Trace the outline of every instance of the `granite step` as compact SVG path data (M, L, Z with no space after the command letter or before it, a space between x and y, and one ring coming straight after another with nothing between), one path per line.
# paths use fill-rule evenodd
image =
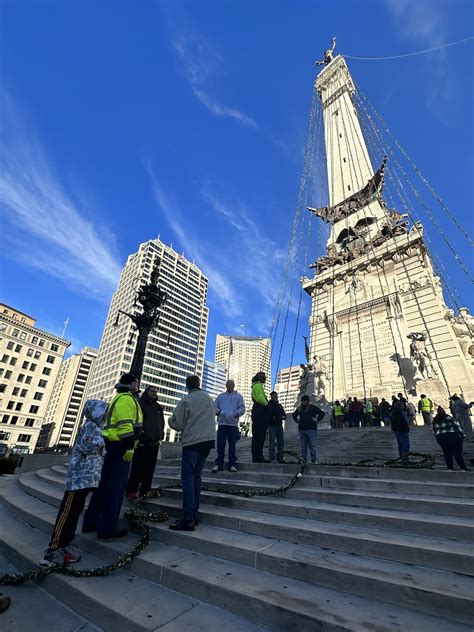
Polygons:
M77 610L88 599L90 612L106 611L109 605L117 610L116 619L125 616L121 613L125 607L128 618L153 614L153 608L161 596L160 589L171 589L187 595L194 605L178 615L172 622L177 623L173 629L163 625L160 630L183 630L178 621L187 616L189 621L200 608L195 603L196 598L214 604L221 604L238 615L250 616L255 623L269 626L273 630L299 630L303 632L316 630L365 632L370 629L385 632L396 628L420 631L458 632L470 630L470 626L457 621L397 607L371 599L324 587L285 574L281 575L253 566L245 565L196 553L188 548L181 548L153 541L145 552L133 561L129 569L131 574L121 571L106 578L80 579L52 576L47 578L48 589L59 591L58 583L62 584L64 600L74 601ZM6 515L7 524L6 537L3 546L12 556L20 557L25 565L34 562L45 536L12 516ZM26 516L29 522L43 523L45 533L51 530L56 512L51 506L45 512L42 502L21 492L3 496L17 512ZM88 552L84 556L88 565L102 561L110 561L127 548L130 542L100 543L89 535L79 535L77 544L84 550L100 550L100 558ZM206 630L221 630L223 624L229 632L239 629L249 631L261 629L246 621L246 628L233 627L225 622L213 625L212 618ZM122 620L116 622L108 618L108 629L125 630ZM142 629L158 629L148 619ZM135 619L129 630L135 630L143 622ZM121 589L122 576L128 576L128 586ZM154 600L147 590L148 585L155 587ZM275 549L276 561L285 551ZM127 597L126 589L133 595L133 605ZM458 599L462 600L464 588L461 584ZM256 560L266 563L265 558L257 555ZM164 532L166 524L157 529ZM301 558L300 565L307 563ZM167 601L168 613L171 605Z
M420 535L474 541L474 521L465 518L442 516L434 514L423 514L401 510L372 509L365 507L348 507L306 499L305 501L282 498L255 497L247 498L212 492L202 492L202 504L224 507L231 507L277 515L312 519L331 522L366 526ZM64 480L58 473L47 470L37 470L36 475L41 481L59 488L63 488ZM177 489L164 490L163 497L181 498L181 490Z

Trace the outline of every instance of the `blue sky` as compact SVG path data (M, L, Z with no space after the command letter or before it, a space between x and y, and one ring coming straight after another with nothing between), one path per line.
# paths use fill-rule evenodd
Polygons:
M4 2L1 39L2 171L0 178L2 300L36 317L40 327L59 333L66 317L70 316L68 335L74 352L84 345L98 346L110 299L125 259L141 242L159 235L201 266L209 278L210 322L206 357L213 358L215 333L239 333L241 323L249 336L269 333L299 189L317 59L336 34L339 53L368 57L400 55L472 36L473 6L470 1L415 2L403 0L365 2L235 1L218 2ZM436 52L392 61L348 60L353 77L460 223L472 228L473 172L473 41ZM442 262L447 280L468 307L473 305L469 282L447 246L451 244L467 267L470 256L462 237L432 197L426 198L444 236L426 219L426 231ZM293 287L290 321L296 309L301 262L291 272ZM297 345L299 349L309 311L309 298L304 297ZM294 323L288 326L281 364L288 362ZM313 261L318 250L317 226L313 225L308 257Z

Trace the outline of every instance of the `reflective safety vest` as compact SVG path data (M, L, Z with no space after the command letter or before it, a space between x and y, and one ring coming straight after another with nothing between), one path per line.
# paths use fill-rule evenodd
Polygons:
M131 437L138 437L143 421L143 414L139 402L134 396L129 393L117 393L111 401L107 410L105 418L106 422L102 432L103 437L110 441L119 441Z
M421 399L421 411L424 412L431 412L432 408L432 404L430 400L427 398L423 398L425 399Z
M333 407L333 411L335 416L343 416L345 413L343 407L340 405L334 405Z

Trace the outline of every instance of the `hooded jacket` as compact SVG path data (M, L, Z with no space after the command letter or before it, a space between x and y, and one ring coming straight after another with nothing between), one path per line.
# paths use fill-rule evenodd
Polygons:
M66 476L66 491L71 491L98 487L101 475L102 463L101 451L104 445L104 440L101 433L101 427L107 407L107 403L100 400L88 400L85 405L84 410L85 421L79 431L72 453Z

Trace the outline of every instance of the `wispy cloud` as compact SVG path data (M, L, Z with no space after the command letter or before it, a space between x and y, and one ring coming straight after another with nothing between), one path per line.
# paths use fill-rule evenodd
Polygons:
M26 129L11 98L4 97L1 104L2 121L0 157L0 208L2 212L2 227L5 255L27 266L39 269L48 275L56 277L76 290L100 300L108 299L114 290L122 268L110 245L110 237L102 237L91 219L87 218L86 212L63 187L48 161L44 151L32 131Z
M184 20L183 16L168 7L163 9L167 20L172 45L191 88L195 96L210 113L217 117L230 118L245 126L252 128L258 128L257 123L253 118L236 107L225 105L215 95L215 78L224 75L225 59L221 53L214 47L199 33L195 27L189 24L189 19ZM186 27L182 26L184 21L187 21Z
M205 253L207 249L204 244L198 244L189 230L185 230L186 223L177 201L165 193L154 173L152 168L149 164L148 170L151 180L155 201L163 214L169 226L175 235L188 258L194 259L209 279L209 292L211 300L230 318L237 318L241 312L241 306L232 283Z

